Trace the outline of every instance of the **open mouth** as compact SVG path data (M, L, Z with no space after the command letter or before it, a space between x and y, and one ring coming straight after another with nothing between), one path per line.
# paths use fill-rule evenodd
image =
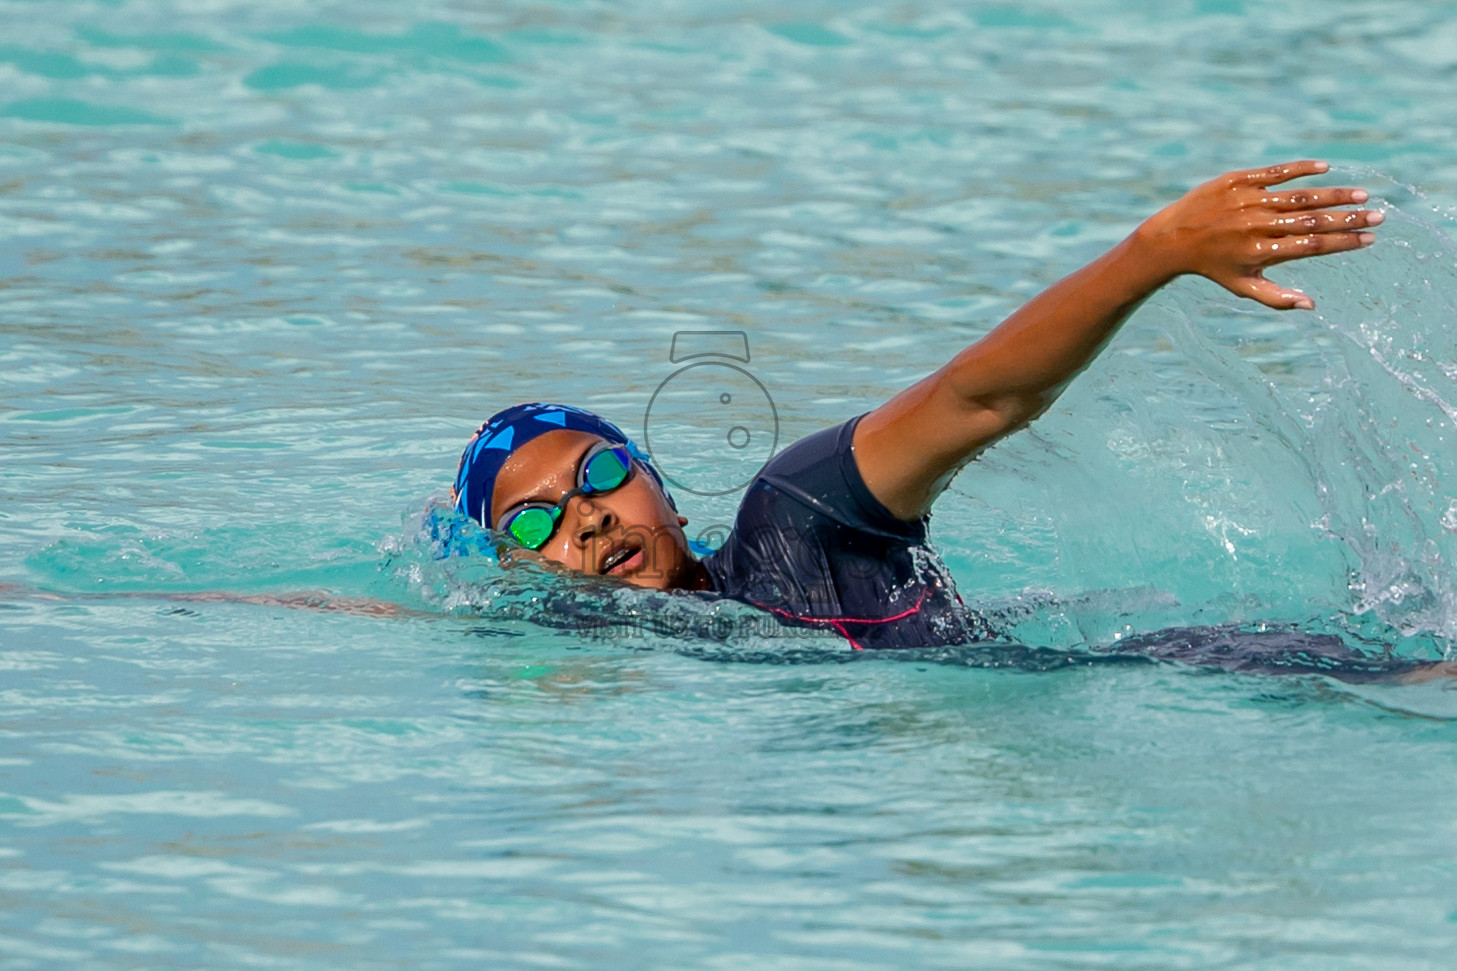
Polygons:
M599 562L599 572L606 575L623 576L641 567L644 559L642 547L623 541L610 547Z

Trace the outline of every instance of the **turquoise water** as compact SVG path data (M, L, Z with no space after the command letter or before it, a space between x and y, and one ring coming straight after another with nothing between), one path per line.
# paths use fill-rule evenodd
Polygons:
M1163 626L1292 624L1398 657L1443 658L1457 636L1454 287L1457 184L1448 92L1457 58L1454 3L1089 0L1014 4L597 2L194 4L120 1L0 5L0 759L0 955L10 968L892 967L1447 967L1457 942L1457 703L1445 684L1350 686L1327 678L1244 676L1164 665L983 666L1018 654L871 657L651 597L571 590L578 604L645 623L620 633L575 629L541 605L563 586L477 561L435 561L418 525L480 419L515 400L568 399L640 430L679 331L743 331L784 443L879 404L1194 183L1232 167L1317 155L1375 193L1389 217L1372 251L1272 274L1313 292L1318 313L1279 316L1186 280L1150 302L1046 418L966 471L938 506L932 534L965 595L1015 642L1077 659ZM738 456L707 435L673 454L684 480L716 483ZM737 496L679 493L691 529L712 538ZM375 610L309 610L238 601L301 594Z

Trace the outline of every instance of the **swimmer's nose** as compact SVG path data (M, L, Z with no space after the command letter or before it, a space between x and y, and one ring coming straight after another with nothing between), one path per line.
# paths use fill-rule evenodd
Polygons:
M595 536L609 531L616 526L616 518L610 509L583 497L573 505L578 517L578 526L574 534L579 544L584 546Z

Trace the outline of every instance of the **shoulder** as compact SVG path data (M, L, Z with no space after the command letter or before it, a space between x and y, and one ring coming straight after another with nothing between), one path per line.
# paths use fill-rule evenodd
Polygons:
M703 560L717 591L735 591L750 579L802 569L861 537L859 542L882 552L925 543L927 520L905 521L894 516L867 488L856 463L853 446L854 429L863 415L800 438L771 459L751 481L739 505L733 527L723 547Z
M771 459L754 479L745 498L746 505L756 492L763 496L767 490L788 500L809 505L822 515L846 526L915 541L925 536L926 519L906 520L898 518L874 495L866 484L857 462L853 443L855 431L864 414L823 429L800 439Z
M850 452L854 429L863 415L842 423L824 428L799 439L776 454L766 463L755 478L756 482L762 478L781 479L793 479L814 473L823 466L837 464L841 456Z

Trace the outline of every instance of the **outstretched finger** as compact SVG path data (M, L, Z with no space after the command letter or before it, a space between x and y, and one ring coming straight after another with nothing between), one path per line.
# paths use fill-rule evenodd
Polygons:
M1261 243L1258 248L1261 255L1260 263L1266 266L1307 257L1337 253L1363 248L1375 242L1375 234L1368 232L1332 232L1272 239Z
M1271 235L1294 235L1354 231L1378 225L1384 221L1384 214L1376 210L1329 210L1325 211L1292 213L1271 217L1268 228Z
M1326 173L1329 169L1329 163L1319 160L1301 160L1292 162L1239 171L1232 174L1231 178L1234 183L1257 187L1265 187L1290 181L1297 178Z
M1328 208L1337 206L1362 204L1370 198L1365 189L1347 187L1339 188L1321 188L1303 189L1266 193L1259 202L1265 206L1283 212Z

